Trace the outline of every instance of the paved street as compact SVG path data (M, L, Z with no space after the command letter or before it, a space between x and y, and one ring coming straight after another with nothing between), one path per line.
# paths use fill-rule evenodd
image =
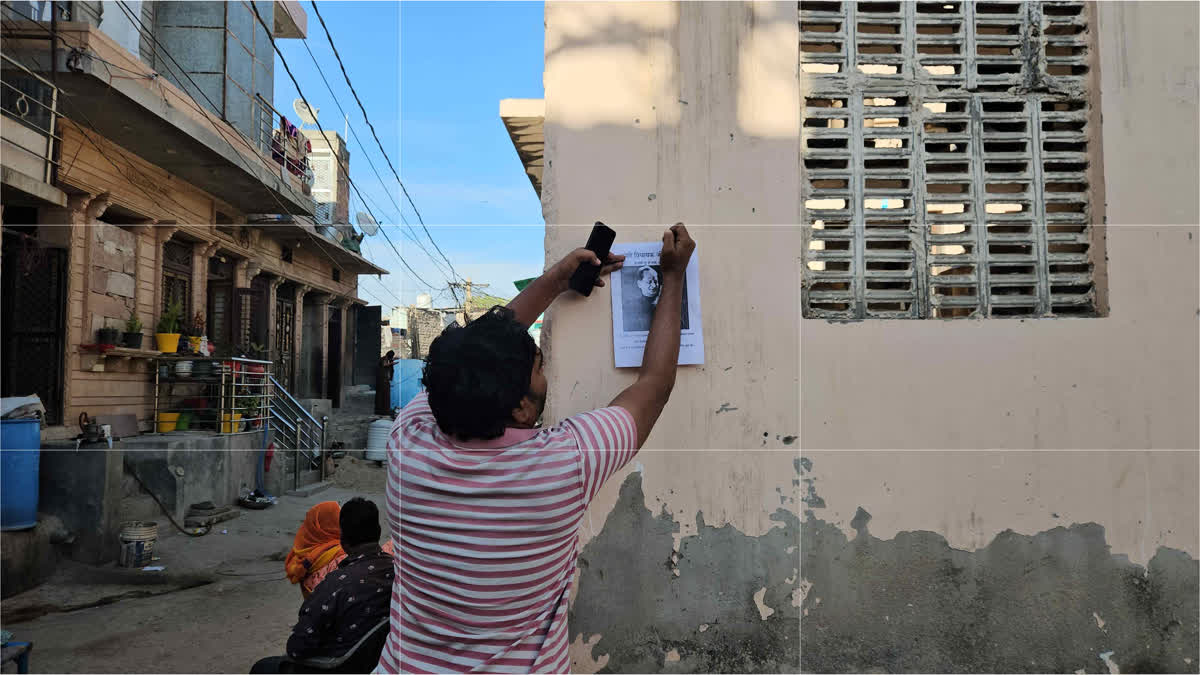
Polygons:
M196 539L175 532L165 520L160 521L159 564L172 576L201 575L212 583L153 596L128 599L64 613L51 613L23 623L4 624L21 639L33 641L32 672L139 672L246 672L259 657L281 653L301 600L300 591L285 579L282 560L308 507L325 500L344 501L355 495L368 496L383 508L382 470L369 463L342 461L345 471L334 477L334 483L345 482L357 489L338 486L309 497L280 497L278 505L261 512L243 510L241 517L218 525L214 532ZM62 598L68 580L59 576L52 582L61 586L30 591ZM106 594L102 588L80 584L78 595L98 598ZM20 601L25 593L10 600Z

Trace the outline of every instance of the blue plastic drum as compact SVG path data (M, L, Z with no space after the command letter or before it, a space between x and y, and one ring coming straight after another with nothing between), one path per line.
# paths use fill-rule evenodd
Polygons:
M396 361L392 390L392 408L401 408L408 404L422 389L421 380L424 362L418 359L404 359Z
M40 421L36 418L0 420L0 530L7 531L28 529L36 526L37 520L40 447Z

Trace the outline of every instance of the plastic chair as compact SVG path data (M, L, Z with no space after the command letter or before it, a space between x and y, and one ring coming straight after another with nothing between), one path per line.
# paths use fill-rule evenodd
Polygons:
M336 657L315 657L291 661L305 668L329 672L371 672L377 664L385 644L388 633L389 618L383 618L343 655Z

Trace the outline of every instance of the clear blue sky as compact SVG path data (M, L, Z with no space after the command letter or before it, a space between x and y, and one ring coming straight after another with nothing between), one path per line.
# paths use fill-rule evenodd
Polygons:
M502 98L542 98L543 2L375 2L318 0L318 5L378 135L429 230L459 276L491 286L480 291L511 298L516 293L511 281L539 274L543 264L543 222L538 201L497 113ZM308 15L308 43L365 149L350 135L351 176L402 257L417 274L406 271L382 233L363 241L367 257L392 272L378 281L373 277L360 277L360 297L387 306L413 303L418 293L431 291L417 276L434 286L435 306L454 304L445 286L451 276L394 179L344 81L312 6L306 1L301 3ZM278 44L310 103L319 109L323 127L344 132L342 117L300 40L279 40ZM287 111L296 92L283 68L276 63L275 105ZM351 214L364 210L357 194L352 190ZM369 156L383 180L377 178L364 157ZM401 215L412 227L401 225Z

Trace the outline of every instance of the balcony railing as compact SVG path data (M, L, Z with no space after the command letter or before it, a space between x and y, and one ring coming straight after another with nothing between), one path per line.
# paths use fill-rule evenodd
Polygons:
M53 156L53 141L62 139L57 135L57 113L58 91L51 83L8 56L0 53L3 60L0 81L0 108L3 114L0 123L0 136L3 140L4 165L51 184L55 163Z
M154 383L154 409L155 431L161 433L184 430L207 431L223 434L262 433L270 418L274 390L271 377L272 362L238 357L206 357L178 356L155 358Z
M299 127L289 121L257 93L255 99L254 127L252 140L263 155L269 157L280 166L281 175L299 184L303 193L311 197L315 176L308 160L307 139L300 131Z

